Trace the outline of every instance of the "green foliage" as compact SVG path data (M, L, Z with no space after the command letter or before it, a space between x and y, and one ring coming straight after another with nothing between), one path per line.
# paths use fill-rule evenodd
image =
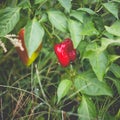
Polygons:
M75 120L120 120L120 110L119 106L120 102L120 18L120 1L118 0L43 0L5 0L0 2L0 73L0 120L16 119L27 120L25 119L38 120L68 120L66 119ZM54 51L54 45L64 40L65 38L69 38L73 41L74 49L76 49L77 57L75 61L70 63L69 67L62 67L58 61ZM18 54L15 48L17 44L22 45L18 39L18 32L23 28L25 28L25 34L24 41L28 56L31 57L39 47L41 43L42 48L37 58L30 67L24 66L18 56ZM24 60L27 57L23 55Z
M120 33L119 27L120 29L120 21L118 20L119 21L114 21L116 22L111 25L113 26L107 27L109 26L105 26L105 27L107 31L108 32L114 35L119 36L120 36L119 32Z
M70 16L75 18L81 22L82 24L86 16L86 13L81 11L76 10L72 10L70 14Z
M70 33L71 37L73 41L74 46L76 49L79 44L82 38L81 31L81 23L77 21L71 19L70 18L68 22L68 26Z
M82 120L89 120L97 118L96 117L96 113L97 115L96 110L94 103L86 96L82 96L82 100L78 109L79 119Z
M105 75L108 64L108 58L105 52L102 52L98 49L95 50L97 51L89 51L91 52L86 54L88 55L84 56L89 59L91 65L93 70L98 78L98 80L102 81L104 76ZM97 59L94 59L95 58Z
M64 8L67 12L70 12L72 6L71 1L72 0L58 0L60 3Z
M113 63L110 67L110 71L113 72L114 75L118 78L120 78L120 66L116 64Z
M39 4L45 1L46 0L34 0L34 4Z
M97 80L96 76L94 75L92 71L87 71L89 72L84 72L78 75L75 80L75 85L78 91L79 91L83 94L94 96L103 95L107 95L112 97L112 92L110 88L104 81L100 82L101 81Z
M25 1L21 1L18 5L20 7L22 7L22 9L26 9L31 7L31 5L29 0L23 0Z
M28 21L27 25L25 27L25 44L28 52L28 56L31 57L32 55L37 49L42 42L44 34L44 30L37 20L35 18L31 21Z
M60 11L54 10L50 10L49 12L48 10L48 15L49 19L53 26L54 27L63 32L66 32L67 30L67 19L65 15L63 15L65 14Z
M20 13L20 8L17 7L15 8L6 7L6 8L0 10L0 22L1 20L0 25L0 32L1 30L0 35L1 36L3 37L4 36L13 30L13 29L19 20L20 19L20 15L19 11Z
M92 10L88 8L80 8L77 10L82 11L83 11L92 15L93 15L97 14Z
M56 103L60 103L59 102L68 92L69 91L72 84L73 83L69 80L62 80L59 85L57 90L58 102Z
M111 13L118 19L118 11L119 11L118 7L118 3L110 2L106 3L103 4L106 9Z

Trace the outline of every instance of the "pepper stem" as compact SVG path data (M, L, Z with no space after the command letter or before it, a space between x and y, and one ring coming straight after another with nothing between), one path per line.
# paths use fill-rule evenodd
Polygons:
M58 42L62 42L62 39L55 33L54 28L52 25L52 32L53 30L52 34L56 37L58 37L56 38L60 41Z
M55 34L55 38L56 36L59 41L60 42L62 42L62 40L57 34L53 33L54 36Z

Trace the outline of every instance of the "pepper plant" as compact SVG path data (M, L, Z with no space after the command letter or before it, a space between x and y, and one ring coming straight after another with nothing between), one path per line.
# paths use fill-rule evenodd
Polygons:
M0 106L0 120L11 119L46 120L116 120L120 120L120 19L120 0L5 0L0 2L0 55Z

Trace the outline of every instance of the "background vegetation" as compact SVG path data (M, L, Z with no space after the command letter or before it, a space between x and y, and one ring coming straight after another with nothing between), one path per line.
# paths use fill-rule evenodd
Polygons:
M0 56L0 120L119 120L120 118L120 46L120 19L119 21L120 13L120 0L46 0L5 0L0 2L0 39L1 41ZM36 48L40 45L37 43L42 43L42 48L37 58L33 63L33 64L27 67L21 61L15 47L6 37L6 35L14 34L17 35L21 28L25 27L27 32L25 33L26 39L26 45L28 54L30 55L35 52ZM67 67L63 67L59 64L53 48L54 44L58 43L64 40L66 38L71 38L77 53L77 59ZM40 30L40 33L34 34L34 30ZM4 47L8 51L5 53ZM35 26L39 23L40 27ZM5 46L3 46L3 42Z

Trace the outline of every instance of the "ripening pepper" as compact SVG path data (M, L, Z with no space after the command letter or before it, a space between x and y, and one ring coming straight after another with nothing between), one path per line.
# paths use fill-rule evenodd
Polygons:
M76 49L74 49L72 40L68 38L66 39L62 42L58 44L55 44L54 46L54 50L59 62L61 65L61 66L66 67L71 63L69 62L73 62L76 58Z
M28 66L32 64L39 54L40 49L41 51L42 45L41 43L37 50L33 53L31 57L29 58L25 44L24 37L24 35L25 31L23 27L19 32L18 35L18 39L21 41L22 45L23 49L24 48L23 52L19 47L16 47L16 49L20 57L20 58L25 65Z

